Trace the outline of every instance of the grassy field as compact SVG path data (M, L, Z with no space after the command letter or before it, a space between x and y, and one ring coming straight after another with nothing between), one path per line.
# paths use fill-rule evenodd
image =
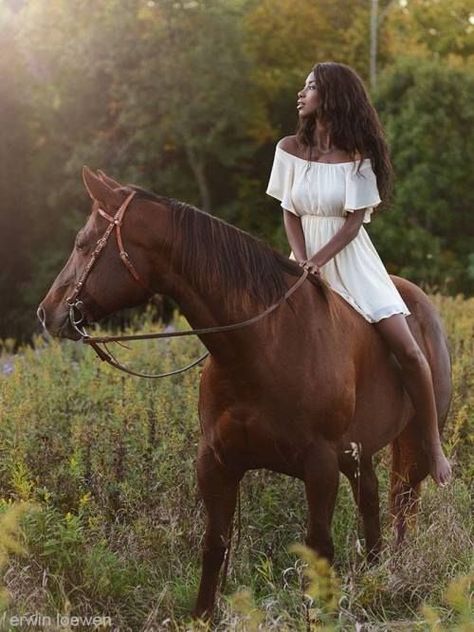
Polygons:
M93 351L80 344L38 341L12 358L8 341L3 346L1 361L5 373L0 378L0 565L4 569L0 629L94 629L84 623L71 623L71 615L110 617L113 629L124 631L180 630L207 629L188 619L198 587L204 516L196 485L194 468L199 429L196 407L199 369L156 382L127 377L98 361ZM429 481L424 486L419 517L401 551L394 551L387 507L388 452L379 454L377 469L381 485L384 549L381 564L367 570L360 552L363 542L348 485L342 480L333 528L337 556L336 575L307 556L306 550L290 550L292 544L304 542L306 513L303 485L298 481L264 471L248 472L241 487L241 534L239 548L235 531L226 591L219 599L213 630L474 630L472 613L473 567L472 497L474 426L474 300L434 298L443 315L451 346L455 392L444 440L455 471L454 483L440 491ZM187 339L137 343L131 351L118 354L134 366L157 371L183 366L201 353L200 341ZM305 567L313 572L312 601L302 595L301 580ZM42 624L23 621L23 627L11 626L12 616L43 615ZM175 324L185 329L184 319Z

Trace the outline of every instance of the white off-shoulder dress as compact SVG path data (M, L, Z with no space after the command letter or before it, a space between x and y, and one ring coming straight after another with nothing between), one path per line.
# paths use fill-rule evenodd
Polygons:
M365 209L363 223L370 223L373 210L381 201L370 159L363 159L359 174L355 173L360 161L339 163L310 162L288 153L280 147L281 140L277 145L271 173L266 193L280 200L282 207L300 217L305 240L307 258L311 258L335 235L345 222L347 213L359 209ZM365 229L362 225L357 236L320 269L321 276L333 290L339 294L369 322L373 323L396 314L410 315L409 311L387 271ZM289 258L296 259L292 251Z

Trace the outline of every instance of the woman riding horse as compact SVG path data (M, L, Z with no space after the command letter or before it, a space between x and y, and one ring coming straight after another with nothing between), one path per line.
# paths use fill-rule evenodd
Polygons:
M450 358L439 314L421 289L403 279L394 279L403 301L389 284L381 284L382 275L373 254L360 264L353 259L369 252L357 207L372 207L378 202L368 159L360 166L373 197L359 201L363 192L346 162L348 151L371 152L376 175L384 173L380 136L366 136L366 147L357 135L355 143L341 144L337 119L331 119L334 144L346 153L328 152L331 164L311 163L312 177L326 183L322 189L308 186L305 201L303 188L283 199L290 241L297 257L314 272L314 265L321 265L321 277L334 266L341 275L326 276L334 291L316 275L302 271L298 264L250 235L190 205L131 186L124 186L100 173L83 168L84 184L92 199L91 212L77 236L71 255L37 310L44 327L54 335L80 340L83 327L123 308L144 303L154 291L173 297L209 352L200 380L199 399L200 436L196 468L199 488L208 517L203 541L202 574L194 615L209 617L213 611L220 570L231 541L231 528L240 482L248 470L264 468L303 480L308 504L307 544L330 561L335 555L331 529L340 472L347 476L363 520L368 558L376 560L381 544L378 489L372 456L388 444L392 444L391 499L399 541L404 535L406 519L430 466L422 450L420 429L431 429L437 414L430 408L433 380L438 421L442 427L447 415L451 395ZM387 346L369 323L352 308L376 305L383 285L401 313L411 310L408 326L430 365L424 368L414 341L410 340L410 363L400 353L406 380L426 389L413 397L418 410L414 411ZM290 138L277 152L270 191L277 193L302 184L306 156L288 150L302 146ZM376 298L362 292L343 294L337 279L354 289L354 277L338 264L350 252L362 286L378 279ZM439 482L446 480L449 468L440 453L438 433L431 438L431 470ZM332 217L296 216L297 209L329 209L328 193L333 194ZM303 115L312 102L311 75L300 97ZM395 331L403 327L404 317L386 314L385 323L393 322ZM331 232L335 234L319 247L316 261L307 261L317 253L309 248ZM357 237L336 255L336 249L356 231ZM323 140L320 124L316 129L318 158ZM339 198L347 177L348 205ZM322 203L312 207L312 196L318 194ZM344 207L353 212L347 220L342 215ZM379 188L385 196L385 180L382 175Z
M346 65L332 62L317 63L307 77L303 89L298 92L297 107L299 119L296 135L284 138L278 143L267 192L281 201L287 238L292 250L290 256L315 275L319 275L379 332L400 364L404 385L412 400L433 479L440 485L446 484L451 476L451 469L441 447L431 372L428 362L407 325L406 318L410 313L384 266L362 224L370 222L373 210L382 200L386 201L390 190L392 172L389 154L382 127L362 81L355 71Z

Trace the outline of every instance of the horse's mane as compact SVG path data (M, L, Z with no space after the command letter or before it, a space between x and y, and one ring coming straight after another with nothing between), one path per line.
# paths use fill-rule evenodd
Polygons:
M172 216L171 257L175 264L180 263L182 273L199 287L211 290L219 285L224 286L226 299L231 302L230 307L238 309L243 307L260 306L268 306L281 298L288 289L283 273L298 276L302 273L299 265L276 251L263 241L224 221L193 206L172 198L158 195L134 185L126 185L137 193L138 199L144 199L164 204L173 210ZM308 279L322 290L324 297L328 296L326 285L310 274Z

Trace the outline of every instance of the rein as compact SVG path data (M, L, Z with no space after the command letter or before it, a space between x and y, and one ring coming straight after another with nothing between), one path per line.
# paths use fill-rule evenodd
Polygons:
M269 307L262 313L244 321L220 326L183 331L113 336L89 336L84 327L84 314L81 308L85 305L79 298L82 288L94 265L105 247L112 232L116 228L116 238L120 258L136 282L151 294L156 293L144 283L124 248L121 230L125 213L136 192L132 191L119 208L115 216L111 216L102 209L98 209L99 214L107 220L109 224L102 238L97 241L96 247L82 273L75 285L72 292L65 300L68 307L71 326L80 335L82 342L91 346L101 360L122 371L135 376L156 379L181 373L197 365L209 355L208 351L196 360L182 368L159 374L150 374L134 371L121 364L108 348L106 343L166 338L224 332L235 330L254 324L275 310L291 296L300 286L309 274L308 270L304 269L300 277L278 301ZM79 314L79 318L76 317L76 310ZM105 346L101 349L100 344Z

